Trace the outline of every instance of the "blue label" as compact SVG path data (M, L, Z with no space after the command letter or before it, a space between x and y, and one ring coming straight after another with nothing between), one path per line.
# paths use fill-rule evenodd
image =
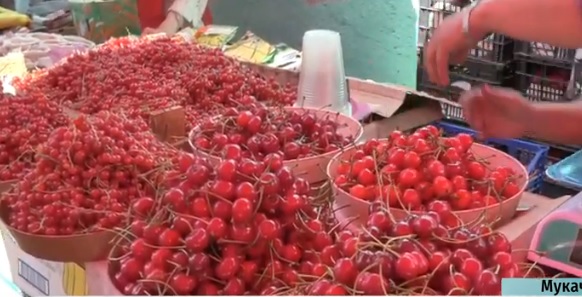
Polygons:
M50 293L49 282L47 278L33 268L28 264L20 259L18 259L18 275L43 294L47 296L51 294Z
M507 278L502 280L502 296L524 296L528 295L549 296L582 296L582 278Z

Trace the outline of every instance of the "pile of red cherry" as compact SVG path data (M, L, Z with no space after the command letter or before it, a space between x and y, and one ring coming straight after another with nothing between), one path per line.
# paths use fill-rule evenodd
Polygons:
M353 136L339 134L338 129L342 127L335 120L337 116L331 113L324 116L317 116L313 111L305 109L294 110L279 108L268 108L261 104L253 104L243 109L228 108L222 116L204 121L192 131L191 140L197 150L229 159L252 158L256 160L261 160L267 156L274 154L280 154L286 160L292 160L319 155L325 153L336 151L354 141Z
M358 231L342 230L328 205L313 206L307 181L294 177L290 169L282 166L283 158L257 162L248 158L224 160L215 168L203 159L191 156L190 167L182 167L183 181L165 193L157 206L149 197L136 200L130 209L134 216L129 230L109 261L112 281L124 295L337 295L499 295L502 277L542 277L544 272L535 266L513 261L510 244L505 236L478 222L470 226L461 225L449 205L443 201L433 201L431 211L398 221L392 219L384 201L371 203L369 218L364 228Z
M273 80L265 78L231 58L224 55L222 51L186 42L178 37L172 38L143 38L126 37L110 40L89 52L75 54L53 67L36 71L15 82L19 93L33 93L86 114L93 114L100 111L112 111L117 110L147 117L151 110L158 110L177 105L185 107L188 125L196 125L197 121L209 115L218 115L226 108L246 105L250 102L266 102L272 105L290 105L296 100L296 91L294 87L280 85Z
M154 197L159 187L171 179L167 171L178 163L181 152L157 140L143 120L128 120L119 115L103 112L95 115L90 118L83 116L75 120L71 126L57 128L46 141L37 148L37 161L30 173L17 183L13 189L2 197L9 209L8 224L12 227L24 232L45 235L66 235L92 232L98 230L126 226L127 210L135 199L145 197Z
M310 186L305 180L295 177L290 169L282 165L283 157L275 154L273 158L263 161L257 161L245 158L238 160L225 160L214 168L203 159L191 157L190 166L182 170L184 177L181 182L161 196L161 204L155 204L150 198L142 198L135 201L131 208L134 217L124 241L116 248L110 264L114 272L113 281L123 294L132 295L270 295L283 288L292 287L301 281L300 263L317 258L318 252L334 244L335 238L328 221L310 204Z
M471 150L474 140L470 135L462 133L451 137L443 137L437 127L429 125L407 135L399 131L392 132L387 140L372 139L360 146L349 158L343 159L336 169L334 180L336 185L356 198L368 201L379 199L387 201L390 207L412 210L425 210L427 205L436 200L441 200L449 204L453 210L467 210L497 204L501 201L514 197L521 191L520 178L510 167L489 168L486 160L474 155Z
M392 219L386 205L381 200L371 204L369 218L363 230L356 232L345 230L338 233L336 242L317 252L315 256L299 263L300 274L310 280L287 292L303 295L488 295L501 295L501 278L532 277L544 277L544 271L532 264L515 262L512 257L511 244L503 234L492 230L489 226L476 223L471 226L462 226L450 220L440 222L441 218L455 216L447 203L437 201L434 210L418 216L412 215L404 220L396 221Z
M9 181L21 178L34 166L36 147L46 141L53 130L59 127L65 126L69 124L69 120L61 108L53 102L47 101L45 97L41 95L20 95L14 96L0 93L0 181Z

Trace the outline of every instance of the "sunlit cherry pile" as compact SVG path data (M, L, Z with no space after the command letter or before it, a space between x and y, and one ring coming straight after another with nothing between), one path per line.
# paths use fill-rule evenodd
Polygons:
M123 294L132 295L271 295L279 290L295 286L301 280L301 263L307 259L316 259L319 252L333 245L334 239L329 221L310 204L309 185L305 180L295 177L290 169L282 165L283 158L276 154L267 161L257 161L244 158L237 160L225 160L215 167L210 166L205 159L191 157L190 166L182 166L183 180L163 195L161 205L157 207L153 199L144 197L135 201L130 208L135 217L124 239L116 249L110 263L114 270L113 281Z
M368 140L349 157L344 159L336 169L334 183L356 198L368 201L379 199L386 200L391 207L413 210L422 210L434 200L441 200L450 204L453 210L462 210L473 209L495 204L517 195L520 191L519 176L509 167L490 168L483 158L488 156L475 156L470 149L474 141L470 135L462 133L451 137L442 136L439 130L434 126L426 126L409 135L396 131L392 132L387 140Z
M354 141L353 136L341 134L337 131L343 127L336 122L337 114L329 113L324 116L318 116L311 110L289 110L281 108L268 108L261 104L255 104L240 110L233 108L226 110L223 116L206 120L194 130L191 136L191 140L196 148L204 152L230 159L237 159L243 157L261 160L266 156L274 153L284 156L285 161L314 156L325 153L336 151Z
M190 157L190 162L183 161L181 181L162 196L160 205L153 199L144 197L134 201L130 209L133 221L109 260L112 281L122 294L133 295L397 295L500 295L500 278L513 277L544 277L544 272L535 265L515 262L512 257L512 247L507 238L484 224L462 225L447 202L436 200L431 203L430 210L421 215L412 215L398 222L391 217L386 204L379 200L371 203L368 221L362 229L352 230L337 223L333 209L323 206L316 208L312 206L308 183L294 176L289 169L282 166L283 158L261 162L244 158L239 161L225 160L214 168L204 159Z
M264 78L218 50L186 42L178 38L145 38L125 37L117 39L113 39L86 53L74 54L53 67L37 71L14 83L20 92L30 92L44 95L49 99L87 114L118 109L144 116L149 115L148 111L180 105L186 108L189 125L208 115L220 114L225 107L243 105L248 100L265 102L276 105L289 105L297 98L295 88L278 84L273 80Z
M20 178L33 166L35 150L37 146L47 140L50 133L56 128L68 125L69 120L61 108L60 108L53 102L48 102L44 96L27 96L25 95L13 96L6 94L0 94L0 181L5 181L14 180Z
M385 204L379 200L371 204L369 217L364 229L357 231L340 231L334 244L330 244L314 257L299 264L303 276L311 275L311 282L305 282L287 292L302 295L485 295L501 295L501 278L544 277L544 272L537 266L526 263L518 263L513 260L511 244L503 234L492 230L489 226L477 222L470 226L461 226L458 221L441 222L440 218L454 216L448 204L442 201L433 201L433 210L421 215L412 215L404 220L398 221L393 220Z
M140 120L127 120L123 116L102 112L90 118L84 116L76 119L71 126L58 128L52 133L46 142L37 148L37 161L32 171L16 184L12 191L3 196L2 202L9 208L8 222L10 226L24 232L47 235L65 235L90 232L102 229L124 226L128 207L134 200L145 196L152 197L156 194L159 184L164 183L163 177L164 169L169 168L179 161L178 151L165 145L156 139L145 122Z

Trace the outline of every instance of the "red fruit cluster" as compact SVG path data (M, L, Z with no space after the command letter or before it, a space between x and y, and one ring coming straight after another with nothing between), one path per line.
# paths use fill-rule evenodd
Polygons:
M22 177L33 165L35 158L35 150L38 145L46 141L50 133L56 128L68 125L69 120L63 111L55 103L47 101L45 97L41 96L13 96L5 94L0 94L0 181L5 181L14 180Z
M186 108L189 125L210 114L220 114L225 107L246 105L250 102L260 101L278 105L292 104L296 99L296 89L286 86L281 86L272 80L264 78L218 50L186 42L178 38L139 38L126 37L111 40L86 53L75 54L53 67L35 72L15 83L19 91L44 95L50 100L87 114L91 114L101 111L122 110L126 113L132 111L137 115L147 116L149 110L159 110L167 107L179 105Z
M206 120L193 131L192 141L196 148L208 153L229 159L252 158L256 160L262 160L271 154L280 154L286 160L298 159L335 151L353 142L353 137L340 134L337 130L342 127L336 121L337 115L330 114L318 117L314 112L308 110L294 111L277 108L268 108L261 104L253 104L243 109L228 108L221 117Z
M333 234L326 232L332 228L310 203L309 185L305 180L295 177L289 168L282 166L283 158L268 161L256 161L244 158L238 161L227 159L214 168L203 159L191 158L189 162L184 162L182 181L163 195L161 204L157 205L149 198L142 198L135 201L130 210L135 215L126 241L116 248L116 259L111 259L111 264L115 269L114 282L123 294L134 295L234 295L252 294L271 295L283 288L294 286L301 281L299 264L306 258L316 258L314 252L309 256L309 250L321 251L334 243Z
M501 291L501 279L515 277L544 277L537 269L533 269L531 265L516 263L512 257L510 244L505 236L484 225L476 224L472 226L451 226L446 223L441 222L440 218L453 216L452 210L442 207L438 212L429 212L418 216L412 215L401 221L394 221L383 202L378 201L371 204L369 219L363 230L355 232L345 230L338 233L336 243L323 250L317 263L312 264L313 270L303 274L312 275L315 281L298 288L302 294L315 295L499 295ZM320 263L327 264L326 268L316 269Z
M483 156L475 156L471 150L474 139L469 135L462 133L452 137L444 137L435 126L427 126L417 130L408 136L399 131L392 132L387 140L369 140L357 149L349 159L343 160L336 170L335 184L356 198L368 201L385 200L390 207L419 211L423 210L436 199L450 204L453 210L461 210L474 209L496 204L520 193L518 178L511 168L505 167L490 169Z
M150 131L149 126L142 120L127 120L121 116L103 112L88 118L84 116L75 120L72 126L57 128L37 150L37 161L32 171L16 184L13 190L2 197L10 210L8 223L14 228L24 232L47 235L67 235L125 226L127 209L134 199L155 195L167 164L174 159L178 161L178 151L158 141Z
M534 265L516 263L512 258L510 244L505 236L478 222L463 226L447 202L436 200L431 204L433 210L420 215L412 215L398 222L391 217L386 204L381 199L371 203L368 221L361 230L344 230L338 223L329 204L320 204L315 208L307 181L294 177L290 169L283 166L283 158L275 153L272 159L259 161L243 158L239 160L228 159L213 167L204 159L191 156L180 160L181 179L159 199L145 198L136 199L130 209L133 216L129 231L114 251L110 263L113 282L124 295L277 295L499 295L502 277L543 277Z

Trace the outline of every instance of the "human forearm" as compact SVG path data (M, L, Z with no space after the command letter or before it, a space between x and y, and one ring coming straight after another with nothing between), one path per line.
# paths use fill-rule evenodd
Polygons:
M574 103L539 103L535 104L528 124L528 136L535 138L557 143L566 144L582 144L582 128L580 125L582 118L582 103L576 102Z
M164 21L160 24L159 29L166 33L171 34L178 32L184 25L184 20L182 16L176 12L174 11L169 11Z
M181 28L187 25L191 25L197 27L201 25L200 21L203 14L208 4L208 0L174 0L169 8L169 12L174 12L180 16L181 24Z
M470 20L471 30L484 33L500 33L521 40L542 42L566 48L582 48L582 7L579 0L483 0L472 12Z

